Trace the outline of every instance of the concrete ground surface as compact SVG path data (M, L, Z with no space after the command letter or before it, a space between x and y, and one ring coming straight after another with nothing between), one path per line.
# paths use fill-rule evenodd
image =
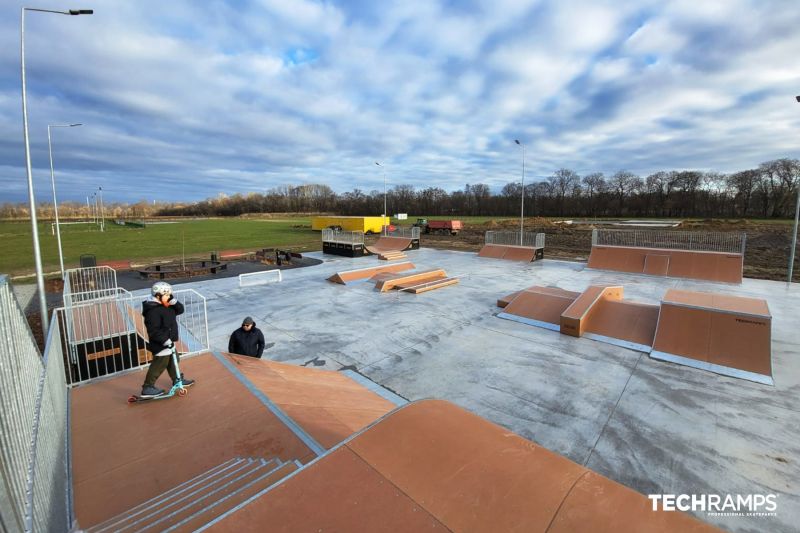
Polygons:
M376 291L370 282L343 286L325 280L337 271L387 264L372 257L352 258L307 253L324 260L323 264L284 272L283 282L239 288L237 277L184 283L207 297L211 349L226 350L229 334L250 314L273 346L264 353L270 359L331 369L350 367L410 400L435 397L448 400L644 494L712 494L725 495L777 494L777 516L712 516L697 511L696 517L731 531L796 531L800 520L800 342L797 317L800 288L773 281L745 279L741 286L590 270L582 263L547 260L525 263L480 258L474 253L426 249L405 252L418 269L442 268L461 283L420 295ZM670 287L767 299L772 314L773 387L650 359L646 354L584 338L576 338L496 317L496 299L534 284L581 291L591 284L623 284L626 298L656 304Z

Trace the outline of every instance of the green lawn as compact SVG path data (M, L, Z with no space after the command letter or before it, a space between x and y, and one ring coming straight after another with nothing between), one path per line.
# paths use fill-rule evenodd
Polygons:
M232 218L184 221L173 223L148 224L144 229L121 226L108 222L103 233L93 224L62 224L61 231L65 268L78 267L80 254L94 254L98 261L125 260L140 262L148 259L179 258L184 252L187 257L208 257L211 251L247 249L252 250L270 247L286 247L295 250L321 250L320 233L310 230L310 218L295 217L288 219L272 219L252 220ZM15 275L34 273L34 264L30 222L0 222L0 238L3 244L3 251L0 255L0 273ZM58 252L56 236L51 232L51 223L39 223L39 237L44 272L58 271Z

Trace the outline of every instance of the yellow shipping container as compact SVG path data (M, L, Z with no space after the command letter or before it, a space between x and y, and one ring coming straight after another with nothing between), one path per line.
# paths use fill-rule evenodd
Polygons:
M353 216L322 216L318 217L312 217L312 229L319 231L334 226L339 226L345 231L361 231L365 233L380 233L384 225L390 225L390 217L374 216L365 217Z

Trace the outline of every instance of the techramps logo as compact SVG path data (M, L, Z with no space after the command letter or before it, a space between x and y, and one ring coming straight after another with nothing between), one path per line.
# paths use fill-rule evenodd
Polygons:
M647 498L651 500L653 511L681 511L704 512L709 516L776 517L778 508L777 494L750 494L746 495L736 494L721 495L717 494L649 494Z

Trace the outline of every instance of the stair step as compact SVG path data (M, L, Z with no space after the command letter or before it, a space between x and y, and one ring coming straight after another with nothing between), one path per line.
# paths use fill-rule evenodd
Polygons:
M275 469L280 467L281 463L275 460L271 460L259 465L231 481L187 502L179 508L170 511L159 516L157 520L152 521L145 527L136 530L142 532L160 532L193 516L215 506L216 503L238 492L264 476Z
M164 531L172 533L187 533L195 531L220 516L229 511L253 496L273 485L298 469L301 465L295 462L287 462L251 480L237 490L219 498L213 502L209 502L192 515L182 520Z
M157 496L143 502L123 513L94 526L88 529L86 533L100 533L108 531L116 531L126 523L143 517L191 490L195 490L203 485L241 465L246 463L247 459L233 458L202 473L172 488Z
M212 492L240 478L255 469L264 465L264 460L258 460L248 459L230 469L221 475L215 477L204 484L195 487L190 490L184 492L170 502L154 506L148 514L141 515L114 528L115 532L127 531L132 532L141 530L158 521L163 517L171 514Z

